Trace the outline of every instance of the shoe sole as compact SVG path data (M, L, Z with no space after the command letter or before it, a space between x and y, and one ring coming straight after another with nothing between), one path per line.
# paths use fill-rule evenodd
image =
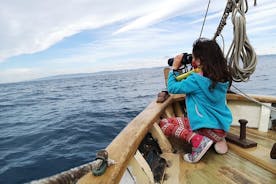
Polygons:
M185 155L188 155L186 154L184 155L184 159L186 161L191 163L195 163L199 161L204 155L212 145L213 143L212 139L210 142L209 141L207 145L206 145L202 151L194 161L190 161L190 160L185 158L186 156Z

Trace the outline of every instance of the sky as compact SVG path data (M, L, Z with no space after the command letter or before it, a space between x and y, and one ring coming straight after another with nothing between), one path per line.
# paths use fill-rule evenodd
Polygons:
M166 66L168 58L183 52L191 52L193 43L199 36L204 17L209 0L77 0L49 0L45 1L31 0L0 0L0 83L8 83L29 80L56 75L96 72L100 71L145 68L161 66ZM248 0L249 9L246 15L246 29L249 40L258 55L276 54L276 0L257 0L257 6L253 6L253 0ZM216 30L226 5L227 0L211 0L203 32L201 37L212 38ZM233 28L230 15L222 32L225 44L225 53L233 38ZM222 46L223 39L219 36L216 41Z

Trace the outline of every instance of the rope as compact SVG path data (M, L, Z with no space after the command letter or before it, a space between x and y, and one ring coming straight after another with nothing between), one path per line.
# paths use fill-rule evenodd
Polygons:
M254 102L260 105L264 106L268 108L272 111L276 112L276 108L272 106L270 106L257 100L243 92L238 88L232 84L231 86L233 87L238 91L240 92L238 93L235 92L235 93L240 95L244 97L250 101Z
M201 38L201 37L205 23L208 12L210 3L211 0L209 0L205 14L203 22L201 29L200 35L199 38Z
M115 161L105 156L107 153L103 152L106 150L100 150L97 154L97 159L92 162L79 166L52 176L45 178L37 180L31 181L30 184L72 184L77 183L78 180L87 173L92 171L92 173L96 176L102 175L106 168L104 170L102 165L104 162L104 165L109 166L117 163Z
M247 0L228 0L227 4L220 22L216 32L213 38L215 40L217 36L221 35L222 30L226 24L226 21L230 13L232 12L232 16L233 30L234 37L227 54L226 57L233 72L232 75L234 81L239 82L248 80L250 76L255 70L257 63L257 57L255 52L253 48L249 42L248 38L246 34L246 28L245 24L246 22L245 18L245 14L248 8ZM240 66L240 61L242 61L242 66ZM254 5L256 4L256 0L255 1Z
M238 4L233 0L232 1L232 21L234 28L233 27L234 37L232 43L226 56L229 62L229 66L231 67L233 72L232 76L234 81L239 82L248 80L250 76L255 70L257 62L257 57L253 47L251 45L246 34L246 29L245 22L246 24L245 15L244 4L244 0L239 0ZM240 65L240 59L242 62L242 68Z
M218 35L221 37L222 43L222 51L224 54L225 47L225 43L224 38L222 34Z
M215 40L217 36L221 35L221 32L225 25L226 25L226 21L228 17L230 12L231 12L232 8L232 2L233 1L229 0L228 1L225 8L223 15L217 28L217 30L213 38L213 40Z

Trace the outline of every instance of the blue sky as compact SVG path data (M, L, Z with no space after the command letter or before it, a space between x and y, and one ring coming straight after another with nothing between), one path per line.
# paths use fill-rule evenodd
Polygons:
M208 0L133 0L129 1L121 0L112 1L108 0L49 0L45 1L29 0L12 0L8 1L0 0L0 38L1 42L0 49L0 83L23 81L53 75L94 72L108 70L115 70L162 66L167 66L167 59L181 52L191 52L193 41L199 37L200 31ZM253 8L253 1L249 0L249 10L246 16L248 37L258 55L276 54L276 25L275 18L276 0L257 0L257 6ZM211 0L209 11L202 37L212 38L222 15L227 1L217 0ZM233 29L230 16L222 33L224 37L227 49L233 38ZM222 45L222 40L218 37L217 41Z

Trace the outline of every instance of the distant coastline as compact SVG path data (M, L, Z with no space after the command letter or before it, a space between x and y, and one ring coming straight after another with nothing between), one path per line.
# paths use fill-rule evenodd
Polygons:
M0 82L0 86L4 84L13 84L17 83L32 82L40 81L51 80L65 79L74 78L90 76L99 75L104 75L108 73L123 73L131 71L144 70L149 70L161 68L165 67L166 66L161 66L159 67L150 67L142 68L128 69L110 70L101 71L88 73L83 73L67 74L55 75L46 77L38 78L30 80L21 81L17 82L1 83Z
M5 84L10 84L26 82L42 81L47 80L63 79L72 78L82 77L92 75L99 75L109 73L116 73L132 71L143 70L147 70L161 68L166 67L165 65L163 66L155 67L157 66L151 67L143 67L132 69L126 69L110 70L100 71L88 73L82 73L64 74L56 75L44 77L34 79L30 80L28 80L20 81L16 82L0 83L0 85ZM264 55L258 55L258 57L262 58L271 57L275 57L276 59L276 54L268 54Z

